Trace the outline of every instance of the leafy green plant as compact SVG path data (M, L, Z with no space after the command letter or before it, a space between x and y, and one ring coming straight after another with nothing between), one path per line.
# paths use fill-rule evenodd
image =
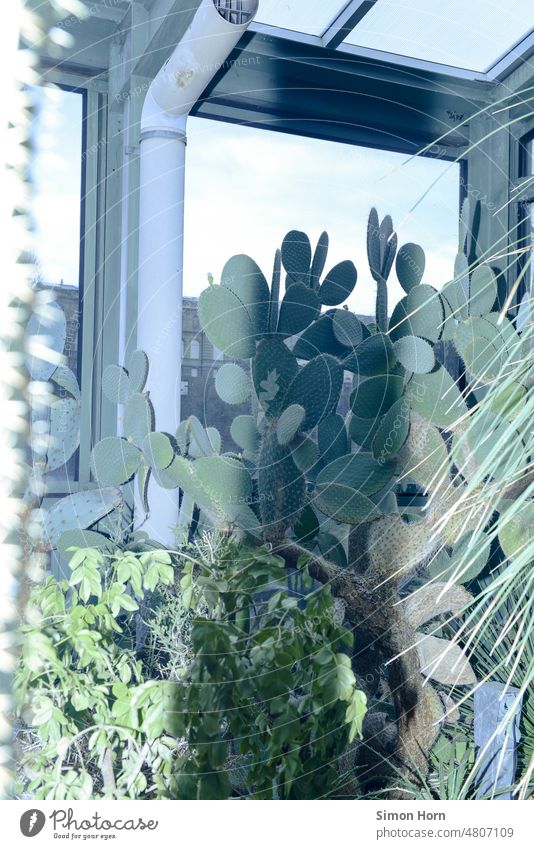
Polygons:
M246 549L224 542L213 559L201 560L197 571L191 561L181 581L186 606L198 595L207 602L207 616L193 620L191 635L194 659L186 677L179 682L180 698L177 725L190 746L176 766L180 771L175 790L177 798L222 799L236 793L257 799L316 799L328 794L336 782L336 765L347 745L360 733L367 698L357 687L348 652L354 640L351 633L333 621L332 599L328 588L322 587L308 595L303 604L289 594L283 559L264 548ZM305 558L297 565L302 582L311 584ZM245 778L234 787L237 770L235 755Z
M146 593L174 584L174 568L169 553L157 550L136 555L132 552L107 553L85 548L71 554L69 581L58 581L51 576L34 588L29 599L26 620L21 629L21 658L15 680L18 709L27 729L20 736L31 735L34 743L22 756L23 789L38 799L123 798L167 798L177 744L174 702L176 684L171 681L146 679L133 647L133 620Z

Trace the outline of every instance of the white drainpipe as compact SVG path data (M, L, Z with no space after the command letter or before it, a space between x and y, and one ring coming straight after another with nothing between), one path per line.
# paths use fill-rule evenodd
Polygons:
M192 22L174 51L153 80L145 98L141 119L138 302L137 346L148 354L150 366L147 388L156 413L157 430L174 434L180 421L183 267L184 187L187 116L208 84L228 57L257 11L259 0L202 0ZM157 542L172 547L175 540L171 529L178 521L178 490L163 490L152 480L149 486L150 517L143 527ZM138 503L135 511L138 520L145 514Z

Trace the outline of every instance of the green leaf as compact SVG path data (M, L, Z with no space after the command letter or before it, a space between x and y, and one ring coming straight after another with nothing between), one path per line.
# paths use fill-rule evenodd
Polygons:
M399 362L409 371L417 373L428 373L435 367L435 358L432 346L428 342L421 338L414 336L404 336L396 341L393 346L395 354Z
M132 392L142 392L145 386L148 375L149 365L147 354L141 350L135 350L129 357L127 363L127 369Z
M281 302L277 331L282 336L293 336L307 328L317 317L320 311L320 303L315 292L303 283L298 282L290 286Z
M198 314L201 325L211 343L229 356L244 359L252 357L255 353L257 331L242 301L226 286L214 286L202 292L199 298L198 307Z
M329 306L336 306L346 300L352 292L357 282L357 271L353 261L344 261L333 267L326 277L319 290L319 298L322 304Z
M352 743L355 738L363 739L363 721L367 712L367 696L363 691L355 689L349 702L345 716L345 721L350 725L349 736L349 743Z
M434 371L428 374L419 375L415 374L407 385L406 394L413 410L429 421L441 428L448 429L467 412L467 407L455 382L446 369L441 366Z
M140 446L148 464L155 467L160 470L167 468L171 463L174 457L174 449L170 439L166 434L157 432L147 434Z
M104 371L102 377L102 390L107 399L117 404L125 404L132 390L129 378L127 372L121 367L117 365L108 365Z
M124 435L136 445L140 446L145 438L154 428L154 413L152 405L147 396L141 393L133 393L129 397L125 406L123 426Z
M301 282L308 284L311 261L311 245L309 239L306 234L300 231L293 230L286 235L283 241L281 251L281 256L283 265L292 283Z
M396 271L399 281L405 292L409 293L412 288L420 284L425 268L426 260L424 251L418 244L412 243L405 243L399 250L396 259Z
M316 426L320 420L328 416L334 412L337 406L343 383L343 370L337 361L329 355L322 355L310 361L298 372L289 386L284 402L285 407L295 404L301 405L306 411L306 415L302 425L302 430L309 430Z
M219 368L216 374L215 381L215 387L218 395L225 403L236 405L242 404L250 399L252 392L252 385L250 377L239 365L232 363L226 363Z
M363 341L365 334L365 327L358 317L353 313L347 310L336 310L332 318L332 322L333 332L338 342L345 347L350 348L355 348Z
M263 409L271 416L278 417L283 408L284 398L288 386L298 372L298 364L296 358L281 339L264 339L258 347L257 354L252 363L253 381L258 399Z
M305 418L306 412L304 408L298 404L293 404L286 408L283 412L278 421L276 433L278 441L281 446L288 445L296 435Z
M107 437L94 446L91 456L91 469L99 483L110 486L121 485L128 481L138 470L142 457L141 453L137 447L121 437Z
M359 452L345 455L328 464L317 476L316 485L317 490L321 492L331 485L341 485L360 492L365 495L373 495L389 483L395 470L395 464L391 461L380 463L370 454Z

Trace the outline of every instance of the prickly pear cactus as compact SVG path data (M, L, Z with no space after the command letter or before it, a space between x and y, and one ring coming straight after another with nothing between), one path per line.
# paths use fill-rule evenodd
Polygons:
M311 553L311 571L345 600L347 617L377 643L379 657L404 656L388 666L397 714L399 760L426 769L426 755L436 736L436 695L423 680L450 685L453 667L460 671L454 682L459 686L471 684L474 676L467 660L448 650L452 667L441 642L415 635L416 627L444 611L459 612L471 596L456 585L472 581L487 564L490 543L473 553L469 538L480 517L455 515L455 503L485 457L503 421L514 415L525 387L503 393L502 406L483 417L476 408L504 359L518 342L518 333L511 320L500 320L496 269L468 261L469 205L462 210L458 254L452 279L440 290L424 281L425 253L413 242L398 247L392 220L371 210L367 233L368 265L376 287L376 321L367 327L350 310L338 308L353 291L358 275L351 261L340 263L324 276L329 238L323 233L314 252L305 233L291 230L276 255L271 287L253 260L242 256L231 259L222 273L220 286L211 285L200 298L200 320L209 339L229 355L250 361L250 379L243 367L228 368L216 386L223 401L238 403L250 395L253 415L237 417L231 430L241 461L251 475L254 513L260 534L293 563L304 549ZM422 567L439 592L425 596L427 608L417 621L398 606L400 586ZM453 343L466 368L467 388L462 391L436 355L436 342ZM345 421L336 413L344 374L354 375L349 415ZM394 268L405 295L389 313L387 281ZM423 511L405 505L407 484L416 485L428 504ZM477 421L478 438L465 434L467 422ZM285 293L280 301L280 284L285 270ZM526 446L517 461L524 462Z

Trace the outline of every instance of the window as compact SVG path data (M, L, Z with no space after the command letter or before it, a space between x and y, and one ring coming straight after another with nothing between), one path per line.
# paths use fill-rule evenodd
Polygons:
M444 0L438 3L430 0L378 0L347 37L345 43L481 72L485 72L500 59L503 53L509 50L529 33L534 23L532 12L523 0L508 0L505 4L500 0Z
M38 87L33 90L36 102L36 115L34 129L34 154L31 171L35 198L33 207L36 277L34 282L37 289L51 290L54 300L63 312L66 320L66 331L64 349L66 364L79 381L79 360L81 333L80 290L80 233L81 219L84 99L82 94L56 87ZM67 412L67 405L74 406L73 396L65 388L55 385L55 396L64 406L57 439L54 466L62 456L68 457L66 464L50 469L47 475L48 490L55 492L69 491L77 476L77 452L71 453L77 437L74 429L80 416L79 409Z
M261 0L256 18L259 22L312 35L320 36L347 5L347 0L306 0Z
M518 271L524 275L518 290L518 302L523 301L525 305L520 315L520 323L526 315L527 305L531 305L531 301L534 290L534 265L532 261L534 245L534 133L531 132L522 139L520 145L520 177L517 189L523 199L519 204L519 245L524 251L520 257Z
M458 163L422 157L408 158L403 154L293 136L193 117L188 120L188 165L186 173L184 288L187 297L197 297L206 286L206 274L212 272L217 282L225 262L234 254L246 253L253 257L270 281L274 253L289 229L304 230L315 244L323 229L330 235L329 267L340 261L352 258L358 269L358 282L347 304L359 314L369 315L374 312L376 287L369 273L366 251L366 227L370 206L376 206L381 216L391 213L401 243L414 241L422 245L426 253L425 281L439 287L451 279L457 250L460 170ZM391 310L404 294L393 272L389 284ZM214 352L215 360L222 356Z
M196 368L191 368L190 371L190 376L193 378L197 378L198 376L198 369Z
M194 339L190 342L189 351L189 355L190 359L196 360L200 359L200 344L198 340Z

